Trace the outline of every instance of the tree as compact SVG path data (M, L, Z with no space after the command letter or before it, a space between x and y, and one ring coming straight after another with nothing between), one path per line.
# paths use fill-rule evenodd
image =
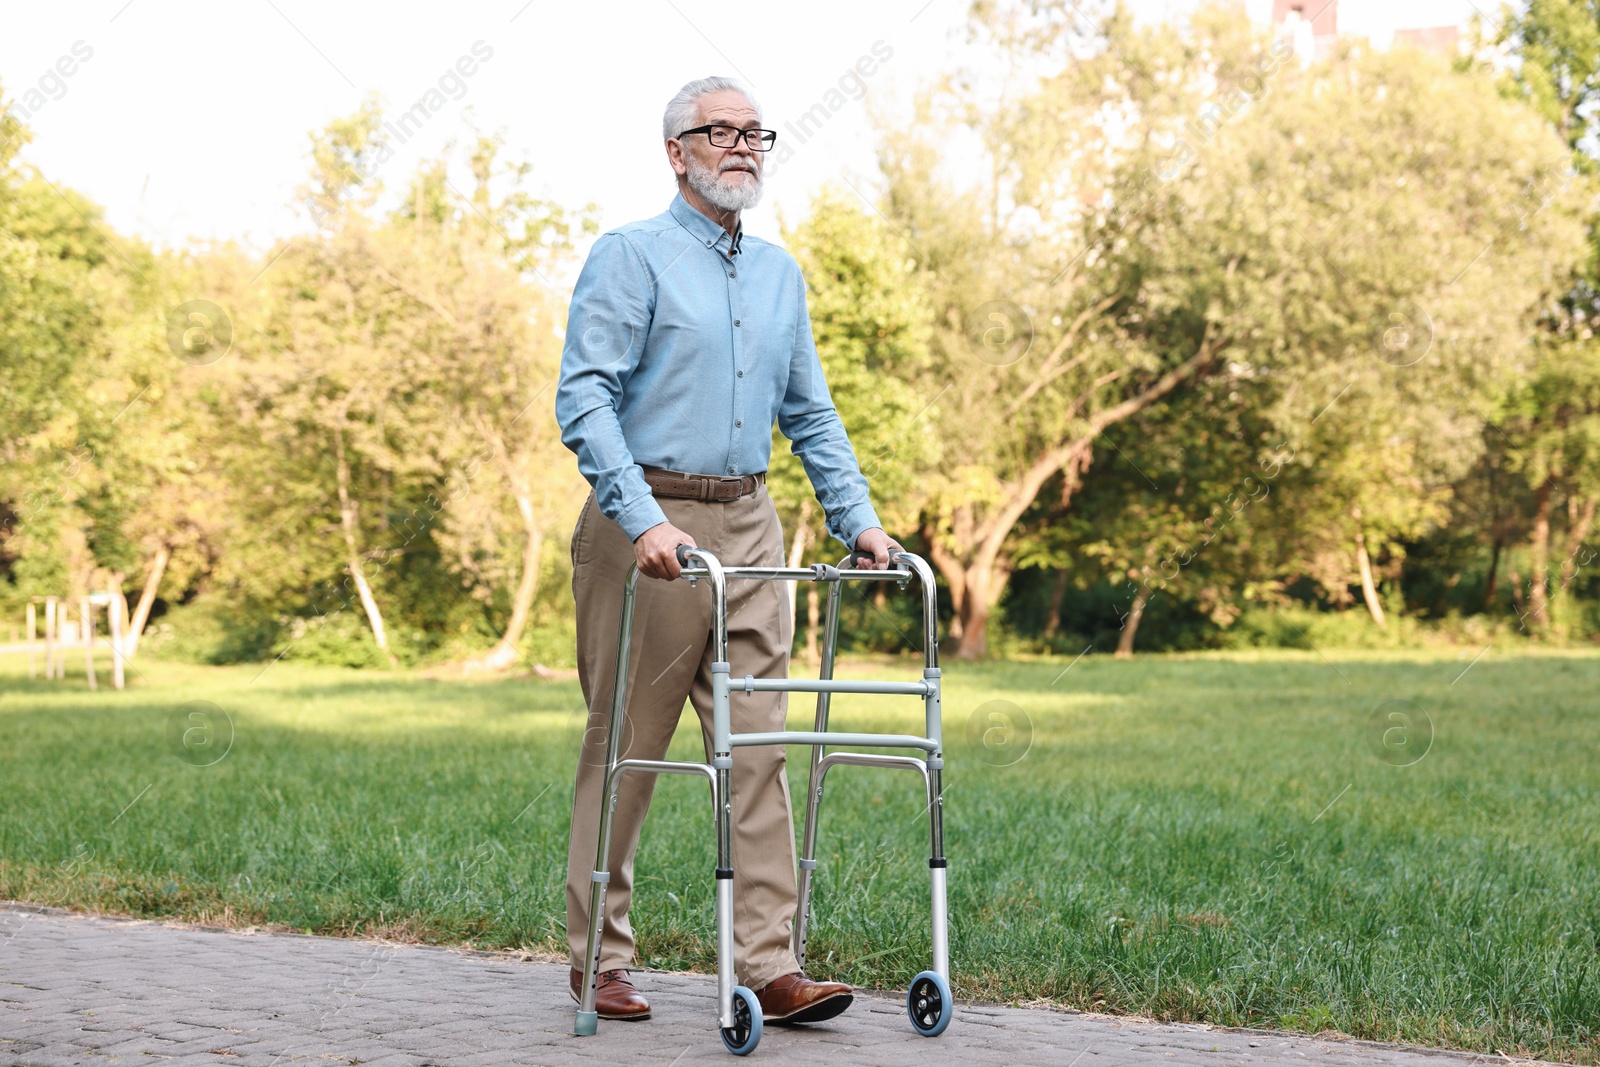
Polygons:
M1561 148L1523 108L1499 99L1489 78L1353 49L1305 72L1286 66L1283 47L1261 38L1237 10L1204 7L1184 31L1138 28L1118 6L1099 27L1106 46L1068 62L1061 42L1082 51L1073 4L1045 2L1028 10L979 8L978 25L1003 45L1013 70L1045 73L1006 106L962 108L965 131L929 125L930 138L962 135L982 148L991 173L982 189L960 188L940 173L938 147L920 136L891 142L884 155L890 213L936 282L937 352L952 388L939 405L948 456L923 528L956 607L959 656L982 654L987 620L1015 562L1012 529L1054 476L1069 503L1104 447L1106 431L1211 377L1252 395L1285 437L1303 439L1315 416L1347 386L1366 396L1436 397L1442 380L1469 389L1498 376L1557 265L1577 255L1571 194L1530 213L1526 190L1552 188L1567 164ZM1376 350L1395 310L1415 305L1450 327L1420 371L1398 379ZM1495 272L1467 270L1488 244L1495 249Z
M395 663L375 580L395 557L389 550L391 513L413 512L420 502L416 481L432 471L430 453L414 446L429 437L429 409L415 405L414 348L439 345L446 326L417 310L417 301L395 285L389 265L409 253L366 214L382 184L373 176L390 150L380 136L381 110L370 99L354 116L336 121L312 139L313 172L308 199L328 233L315 239L296 239L276 252L265 282L258 329L234 365L241 413L252 436L235 453L246 465L265 463L267 492L248 502L266 550L282 537L326 560L325 538L333 531L345 578L311 608L319 615L342 611L354 591L380 654ZM323 568L298 565L285 557L276 589L262 587L268 575L247 576L270 600ZM263 468L255 467L245 481L260 482Z
M1293 451L1277 440L1254 402L1221 377L1211 377L1169 403L1154 405L1120 426L1112 453L1064 506L1057 494L1046 492L1032 524L1026 520L1016 535L1018 565L1027 567L1041 557L1034 546L1055 541L1055 552L1042 558L1059 567L1086 560L1098 566L1089 575L1109 581L1118 591L1116 657L1131 657L1146 610L1155 600L1191 605L1219 629L1228 626L1246 609L1278 594L1283 557L1282 477L1293 460Z
M14 152L32 135L7 111L0 111L0 353L0 426L0 566L19 596L96 593L136 560L139 502L151 457L167 446L128 412L150 389L147 368L170 375L174 361L152 342L168 280L165 264L139 243L110 232L99 207L32 168L15 165Z
M921 272L881 220L867 214L856 199L830 187L813 198L807 220L783 233L804 274L813 335L828 386L869 484L879 517L891 533L912 528L923 503L919 486L938 449L932 422L925 417L934 399L929 380L929 309ZM767 486L790 533L790 564L797 567L808 549L823 539L821 515L805 472L776 430ZM810 638L815 639L816 588L810 585Z
M492 603L497 589L511 588L509 617L495 646L461 665L469 671L506 669L520 656L518 645L528 624L538 586L544 543L556 528L571 522L583 497L583 482L570 467L548 404L539 401L554 384L559 368L561 305L542 277L571 251L571 232L595 230L591 211L576 218L521 188L529 170L525 163L496 171L502 140L479 135L469 157L476 182L470 203L450 199L443 160L422 172L394 225L410 249L385 268L385 278L414 302L418 313L437 317L445 332L435 343L413 346L412 355L428 396L417 401L437 412L439 432L430 444L439 470L451 472L441 490L448 505L435 537L473 579L475 593ZM491 185L498 175L510 186L497 200ZM507 497L515 520L507 524ZM477 477L483 467L493 472L489 478Z
M1524 476L1533 495L1529 528L1530 575L1525 610L1517 597L1523 626L1538 632L1551 627L1552 578L1564 594L1585 558L1594 558L1586 546L1600 490L1600 346L1595 345L1593 324L1600 313L1600 214L1589 216L1590 256L1572 278L1560 306L1547 316L1538 335L1532 374L1503 398L1506 466ZM1503 23L1498 42L1511 46L1522 61L1505 78L1507 94L1530 102L1568 144L1576 170L1586 176L1600 173L1600 6L1590 0L1532 0ZM1560 512L1565 511L1566 542L1556 550L1562 557L1554 575L1550 567Z
M381 110L372 103L313 137L313 180L306 193L325 232L290 244L269 271L252 350L241 358L236 388L251 431L235 450L236 465L258 465L246 481L267 485L245 504L257 519L234 552L264 564L232 575L242 593L272 604L300 596L295 615L329 615L358 602L380 652L391 659L391 619L412 618L416 629L439 626L450 610L466 609L461 627L494 631L494 647L457 665L466 670L499 670L518 658L537 594L545 544L581 500L547 408L537 402L553 382L559 357L559 304L543 278L570 252L573 233L593 229L592 212L571 213L526 191L527 165L504 163L500 138L477 135L466 156L474 182L468 196L449 177L453 148L418 168L397 208L380 218L374 208L386 144L380 138ZM335 557L345 571L342 579L328 573Z
M1559 334L1542 344L1536 373L1509 393L1504 404L1504 422L1511 435L1504 448L1506 466L1523 476L1532 491L1533 505L1529 534L1530 576L1526 606L1518 611L1525 629L1545 630L1560 620L1552 602L1564 597L1581 568L1594 561L1595 551L1586 546L1600 498L1600 362L1590 328L1558 325ZM1565 518L1565 537L1558 543L1560 519Z

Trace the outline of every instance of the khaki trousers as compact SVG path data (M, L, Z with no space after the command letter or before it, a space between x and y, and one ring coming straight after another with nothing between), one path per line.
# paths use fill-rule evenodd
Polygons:
M635 548L616 523L601 513L591 493L573 533L572 550L579 676L589 716L579 758L569 851L566 927L573 968L582 969L585 954L591 881L604 785L604 766L624 583ZM794 831L782 746L734 749L732 770L735 964L740 981L754 990L799 968L789 943L797 902ZM670 582L638 578L628 671L626 720L619 758L663 759L687 698L698 713L708 760L711 742L711 595L706 583ZM783 566L782 530L764 485L752 495L726 503L660 498L667 519L730 566ZM777 582L729 582L728 635L731 676L785 677L793 626L784 591ZM629 774L621 780L613 823L600 971L632 966L636 942L628 917L634 878L633 859L654 786L654 775ZM784 730L786 693L740 693L729 697L734 732ZM707 886L711 884L715 843L710 819L705 819Z

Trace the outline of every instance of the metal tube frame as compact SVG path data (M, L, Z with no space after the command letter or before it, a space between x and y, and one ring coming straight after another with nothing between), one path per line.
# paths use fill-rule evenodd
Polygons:
M631 567L624 584L611 715L607 731L604 791L591 889L586 951L575 1034L588 1035L597 1032L596 992L603 933L612 821L621 779L631 773L705 774L710 782L715 813L718 992L718 1024L724 1029L734 1027L733 887L731 773L733 747L776 744L808 745L812 751L793 937L795 956L804 964L818 818L823 781L830 767L841 765L914 769L924 775L929 814L933 970L949 981L948 928L942 822L942 767L941 682L938 664L936 587L932 570L919 556L895 552L890 570L855 570L853 552L836 568L821 564L808 568L724 567L711 552L685 546L679 550L682 577L695 584L702 578L711 582L713 603L712 750L710 763L617 759L626 706L627 675L638 572ZM733 579L827 582L829 591L820 676L818 680L746 678L731 684L727 632L727 581ZM833 678L842 587L845 580L896 581L903 587L914 576L923 592L925 664L921 683L837 682ZM925 702L926 736L826 732L831 695L836 692L919 695ZM780 731L732 735L729 699L736 688L747 693L762 691L816 692L816 723L814 731ZM922 758L849 752L823 753L828 745L922 749Z
M913 571L923 594L925 707L928 752L924 761L900 757L833 753L825 755L820 743L813 748L798 874L799 899L793 935L793 950L803 968L805 961L820 806L825 775L831 765L901 766L908 762L923 768L927 789L930 836L930 888L933 970L949 981L948 919L946 877L947 861L943 851L942 803L942 719L940 670L938 665L937 594L933 572L925 561L911 553L896 553L894 559ZM842 582L830 586L825 618L819 679L831 680L835 669ZM849 690L826 688L818 689L814 734L827 734L832 692Z

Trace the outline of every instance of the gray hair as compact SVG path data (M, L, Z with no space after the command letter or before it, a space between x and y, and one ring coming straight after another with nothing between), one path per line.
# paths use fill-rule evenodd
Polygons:
M670 140L686 129L699 125L700 113L698 98L711 93L731 90L742 94L759 113L760 105L746 88L738 81L729 77L714 76L695 80L685 84L669 102L665 111L663 121L663 140Z

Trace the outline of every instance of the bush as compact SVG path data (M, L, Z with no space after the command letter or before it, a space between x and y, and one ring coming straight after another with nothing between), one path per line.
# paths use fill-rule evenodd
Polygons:
M358 667L389 667L389 660L376 648L364 618L358 612L342 611L318 618L272 615L227 602L223 597L203 597L188 605L173 608L150 623L140 644L141 651L159 659L213 665L270 660L282 653L285 659L320 665Z
M140 652L161 659L202 664L223 664L258 660L270 656L282 628L278 619L261 612L253 612L223 603L220 599L202 598L191 604L173 607L150 623L140 643Z
M1463 616L1454 612L1440 620L1422 621L1406 615L1389 614L1385 627L1379 628L1364 608L1358 605L1342 611L1322 611L1301 606L1250 609L1230 627L1219 633L1218 647L1230 649L1257 648L1354 649L1411 648L1433 645L1485 645L1516 631L1514 617L1500 619L1478 614Z
M342 610L325 616L309 619L295 616L289 619L283 637L289 644L282 658L316 665L364 668L386 668L390 666L389 658L378 649L365 618L359 611ZM411 643L390 640L391 650L411 652Z
M576 619L569 616L528 629L521 643L521 649L525 657L531 662L554 668L571 668L576 666Z

